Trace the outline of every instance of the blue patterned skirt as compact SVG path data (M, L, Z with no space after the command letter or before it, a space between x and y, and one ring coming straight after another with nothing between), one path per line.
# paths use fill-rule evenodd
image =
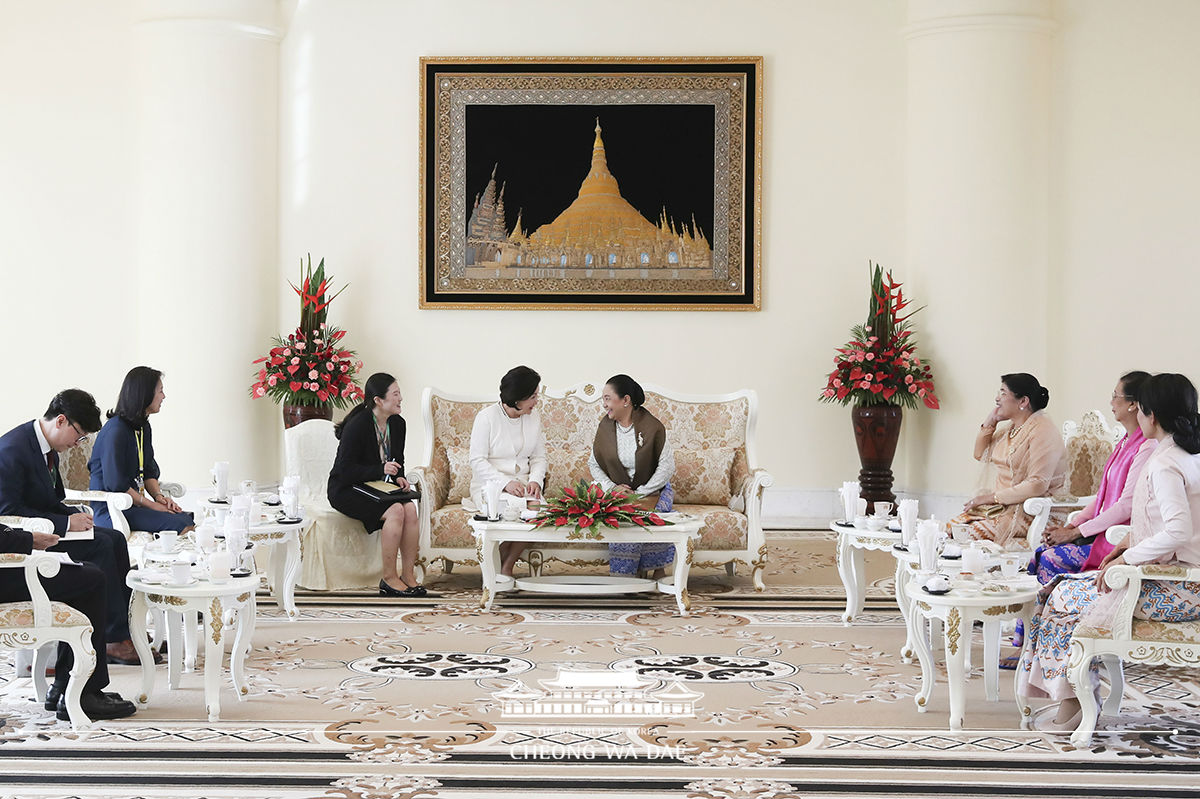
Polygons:
M1075 695L1066 677L1072 636L1077 624L1087 614L1088 624L1103 625L1103 620L1095 619L1098 604L1114 609L1120 597L1119 590L1105 594L1103 602L1098 603L1099 596L1094 575L1089 573L1085 576L1062 578L1049 590L1043 590L1027 633L1029 640L1018 668L1018 693L1024 696L1049 698L1060 701ZM1200 583L1144 581L1134 613L1135 618L1173 622L1200 619Z
M1082 545L1073 543L1050 546L1041 546L1036 549L1028 569L1029 573L1037 576L1039 583L1047 585L1059 574L1074 574L1080 572L1089 555L1092 546L1090 542Z
M671 543L611 543L609 547L609 555L610 573L616 575L634 575L643 570L652 570L664 567L673 562L675 546ZM673 507L673 489L669 481L661 490L654 512L670 512Z

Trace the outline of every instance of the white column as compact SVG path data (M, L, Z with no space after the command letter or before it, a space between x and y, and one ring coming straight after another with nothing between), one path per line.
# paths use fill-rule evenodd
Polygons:
M282 278L278 265L278 45L282 28L276 0L141 0L136 28L139 87L139 147L138 356L141 362L164 370L168 399L155 421L156 447L165 477L194 485L207 481L207 470L215 460L230 460L233 478L274 479L279 473L280 412L270 401L249 399L253 360L266 352L270 337L278 332L278 300Z
M915 488L933 488L941 475L961 474L957 485L935 485L953 494L973 490L976 472L946 464L968 465L976 428L989 409L1003 372L1031 372L1049 385L1053 403L1054 389L1048 373L1047 302L1050 92L1053 22L1049 0L908 0L908 42L907 193L908 277L913 296L927 308L915 317L921 353L933 361L942 411L910 413L906 425L907 484Z

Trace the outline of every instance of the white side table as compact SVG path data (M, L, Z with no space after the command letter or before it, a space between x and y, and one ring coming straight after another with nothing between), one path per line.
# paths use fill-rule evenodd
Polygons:
M950 710L949 730L962 730L965 711L966 658L975 620L984 623L984 653L985 691L990 702L998 700L999 650L999 627L1002 621L1020 618L1028 629L1032 606L1040 588L1034 577L1018 578L1005 582L1012 590L1002 593L989 593L971 589L955 588L943 595L928 594L919 588L911 591L911 612L908 620L909 638L913 645L922 670L922 687L915 700L919 712L925 712L933 689L934 669L929 639L923 628L925 619L939 619L943 624L944 648L946 659Z
M471 520L482 577L481 609L491 609L496 593L518 589L533 592L584 594L613 594L643 591L657 591L674 596L681 616L687 616L690 608L687 580L700 525L699 518L674 513L672 525L643 528L639 527L603 528L600 538L580 538L577 542L590 545L616 543L672 543L676 549L672 573L660 580L608 575L571 575L519 578L509 577L499 574L500 563L499 546L504 541L561 544L570 542L562 531L550 528L536 529L530 524L521 522L483 521Z
M244 664L255 626L257 575L231 579L227 582L216 583L200 580L186 586L170 586L142 582L137 571L130 571L126 580L133 593L130 609L131 636L142 666L143 690L137 701L146 705L153 691L155 669L147 638L146 615L149 608L163 611L168 621L168 688L177 688L183 661L180 626L185 615L193 617L196 612L205 613L205 660L204 669L205 699L208 719L214 722L219 719L220 707L219 689L224 657L224 619L226 611L232 610L236 613L235 634L230 661L231 673L239 701L244 701L248 688L244 672Z
M285 524L274 520L250 525L248 541L259 547L271 547L271 565L267 576L273 597L278 607L284 611L290 621L300 617L295 602L295 588L298 577L301 558L300 533L307 525L307 521L301 517L300 521ZM228 504L219 504L211 501L212 490L188 491L181 502L200 519L213 516L218 508L228 508ZM274 506L264 509L270 519L279 508Z
M838 534L836 554L838 571L846 592L846 609L842 616L843 623L848 626L853 620L863 612L865 597L865 571L863 550L891 551L893 546L901 541L901 533L888 530L872 531L845 526L837 521L832 521L829 528Z

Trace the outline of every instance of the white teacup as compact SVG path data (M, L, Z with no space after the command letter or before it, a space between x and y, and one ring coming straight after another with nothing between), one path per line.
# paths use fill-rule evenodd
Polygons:
M893 507L893 503L881 501L876 501L874 504L874 515L878 517L886 517L890 515Z
M971 538L969 525L958 523L950 524L951 530L951 534L954 542L960 545L964 545L970 542Z
M158 546L167 551L173 550L176 546L178 542L178 533L174 530L159 531L156 535Z
M172 584L177 585L183 585L191 581L191 567L189 562L185 561L178 561L171 564L170 571L170 579Z
M240 489L242 496L251 497L256 493L257 485L255 481L251 479L241 481L240 485Z
M886 516L871 516L866 518L867 529L872 532L877 532L882 531L889 521Z
M1021 555L1012 553L1007 553L1000 556L999 563L1001 574L1004 578L1009 579L1015 578L1019 572L1024 562L1027 558Z

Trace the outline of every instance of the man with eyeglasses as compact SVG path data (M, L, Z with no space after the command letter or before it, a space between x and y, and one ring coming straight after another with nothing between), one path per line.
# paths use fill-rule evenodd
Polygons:
M94 527L90 514L64 504L65 490L59 468L59 454L75 446L100 429L100 411L91 394L79 389L68 389L58 393L51 401L43 417L22 424L0 437L0 514L44 518L53 521L55 535L91 530L91 540L59 541L48 547L52 550L66 552L75 561L95 565L103 575L107 609L106 654L108 663L137 664L139 660L130 638L128 615L130 592L125 582L130 565L127 543L122 533L109 528ZM91 718L119 718L132 712L132 704L103 694L93 694L83 707ZM60 718L66 712L60 701L67 675L56 671L56 682L47 699L47 707L58 705Z

